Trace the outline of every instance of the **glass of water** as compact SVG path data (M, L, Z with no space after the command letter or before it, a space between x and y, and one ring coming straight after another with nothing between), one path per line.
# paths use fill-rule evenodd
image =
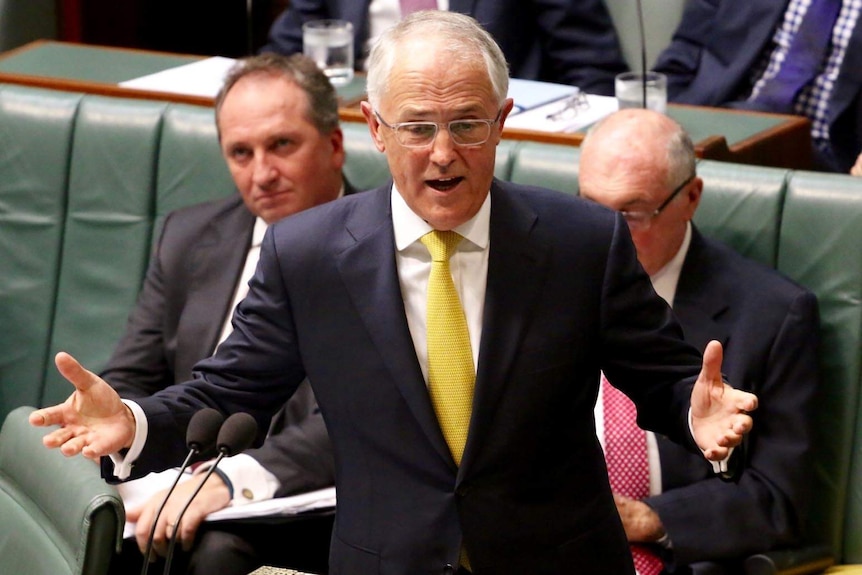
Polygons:
M627 72L615 76L615 94L620 109L629 108L647 108L662 113L666 113L667 95L667 79L665 75L657 72L648 72L644 74L637 72ZM646 95L646 100L644 103L644 91Z
M312 59L323 72L327 75L334 86L339 86L349 83L354 77L354 35L352 22L343 20L325 19L306 22L303 26L303 53Z

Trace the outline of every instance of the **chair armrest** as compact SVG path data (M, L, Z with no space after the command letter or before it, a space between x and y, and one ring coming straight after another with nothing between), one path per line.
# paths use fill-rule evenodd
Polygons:
M835 559L832 555L831 548L825 545L811 545L793 549L773 551L752 555L744 560L744 575L803 575L820 573L835 563Z

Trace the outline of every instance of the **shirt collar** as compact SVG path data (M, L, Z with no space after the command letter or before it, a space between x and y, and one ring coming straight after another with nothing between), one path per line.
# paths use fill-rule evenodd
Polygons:
M260 217L256 217L253 232L251 248L261 247L262 242L263 238L267 228L266 222Z
M691 222L687 222L686 231L681 245L678 251L670 261L657 272L650 277L651 281L656 292L672 307L676 290L684 261L690 245L692 233L692 227Z
M434 229L411 209L393 184L391 192L391 206L396 248L399 252L416 242L423 236ZM480 249L487 249L489 242L490 210L491 196L489 192L478 212L468 221L458 226L453 230Z

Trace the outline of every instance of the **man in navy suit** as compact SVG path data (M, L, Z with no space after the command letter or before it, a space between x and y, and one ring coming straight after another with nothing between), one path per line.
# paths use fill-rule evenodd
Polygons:
M334 446L339 503L330 554L330 574L343 575L446 573L631 575L634 566L610 489L592 413L601 369L638 405L640 424L687 445L721 467L750 429L758 398L722 382L720 343L711 342L703 356L682 340L681 330L638 263L625 220L615 212L571 195L499 182L493 178L496 148L511 107L505 58L491 36L472 18L451 12L417 12L386 32L370 57L367 101L362 107L378 150L385 152L394 183L295 214L270 228L263 242L259 266L234 316L234 331L211 358L196 365L195 379L134 403L123 403L108 385L64 353L57 354L58 369L77 388L67 403L33 412L33 425L62 424L45 436L44 445L94 458L114 454L118 479L172 464L185 453L184 432L191 415L204 406L251 413L262 427L305 377L311 382ZM468 423L455 430L463 433L460 446L441 428L437 413L451 406L446 400L432 402L427 375L430 366L425 299L432 263L421 237L453 230L461 239L448 267L466 327L475 380L456 389L467 393Z
M447 0L436 5L448 5L448 10L472 16L484 26L500 46L509 64L512 77L576 85L586 92L613 96L615 75L627 70L612 21L603 0L553 0L540 2L533 0ZM399 20L401 16L398 0L291 0L287 8L275 21L270 30L269 41L261 50L288 54L302 51L302 24L311 20L330 18L347 20L353 23L355 37L354 52L359 70L366 59L371 43L385 28Z
M796 96L788 110L761 103L758 96L778 73L802 20L809 18L803 0L694 0L687 3L682 19L670 45L658 58L654 69L668 75L668 100L679 103L713 106L729 106L803 115L811 118L815 162L818 168L847 173L862 150L862 28L857 24L861 5L856 0L838 1L842 5L835 22L827 49L811 80Z
M228 75L216 101L216 123L222 152L238 192L235 196L183 208L167 215L155 247L141 292L122 337L101 375L123 398L139 399L191 378L194 364L211 355L227 334L233 308L247 286L266 227L287 216L353 192L341 175L345 157L335 92L325 76L308 57L268 54L242 60ZM262 447L222 462L219 474L212 475L187 511L177 539L189 553L188 574L245 575L264 564L288 565L318 572L325 571L332 517L308 517L301 521L261 526L253 522L202 523L208 514L219 509L331 486L335 482L332 452L323 421L307 382L276 416ZM156 512L165 496L160 491L142 505L127 505L127 519L136 523L136 541L126 542L113 573L138 573ZM154 533L155 552L164 554L168 523L176 517L198 482L189 480L177 487L163 510ZM294 538L293 544L273 543L274 537ZM155 482L147 477L135 490ZM273 537L261 537L262 529Z
M746 556L799 543L808 496L812 422L811 403L818 386L818 343L819 325L815 295L773 270L744 257L719 242L703 236L692 222L704 185L696 175L694 149L685 131L669 117L648 110L630 109L614 113L591 130L581 147L579 178L580 195L622 212L628 221L640 261L657 291L672 307L683 328L686 340L701 350L714 338L724 345L724 373L733 386L755 393L761 402L745 454L746 470L737 484L719 481L703 459L658 436L649 451L653 452L651 495L641 501L615 497L630 542L660 544L658 550L675 574L694 562L713 561L724 564L728 573L741 573L741 562ZM608 422L601 412L596 421Z

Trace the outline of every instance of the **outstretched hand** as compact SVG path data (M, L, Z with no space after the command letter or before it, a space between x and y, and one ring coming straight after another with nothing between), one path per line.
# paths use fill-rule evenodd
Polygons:
M76 389L63 404L37 410L30 414L29 421L31 425L38 426L60 425L59 429L50 432L43 437L43 444L49 448L59 448L64 455L71 456L80 453L90 459L97 460L102 456L117 452L131 445L135 432L135 420L129 408L123 403L115 390L95 374L87 370L69 354L60 351L55 358L55 364L59 371Z
M749 413L757 408L757 397L750 393L736 389L723 382L721 371L723 352L721 344L716 341L711 341L704 352L702 370L692 391L691 400L691 420L695 441L709 461L719 461L728 456L731 448L740 444L745 434L752 429L753 422Z

